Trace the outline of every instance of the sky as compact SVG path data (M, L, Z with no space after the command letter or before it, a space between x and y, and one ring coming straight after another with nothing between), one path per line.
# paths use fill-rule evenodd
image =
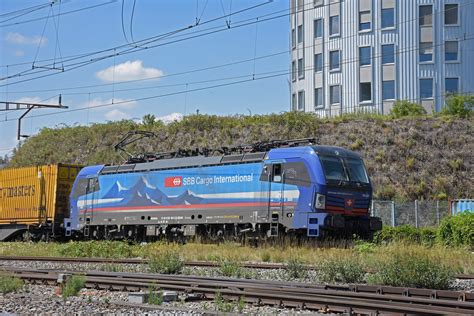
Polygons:
M148 113L167 121L194 113L224 115L277 113L289 110L289 33L288 0L57 0L52 4L47 0L0 0L0 101L58 104L60 93L62 102L69 109L33 109L22 122L22 134L35 135L41 128L89 124L126 119L139 120ZM24 111L0 112L0 155L9 154L16 144L17 119Z

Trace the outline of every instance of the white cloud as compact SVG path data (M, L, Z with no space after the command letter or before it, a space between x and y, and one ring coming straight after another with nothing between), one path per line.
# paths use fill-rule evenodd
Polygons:
M47 44L48 40L46 37L41 38L40 36L31 36L31 37L23 35L20 33L14 32L10 32L5 36L5 40L10 43L20 45L36 45L41 44L42 46Z
M16 100L15 101L15 102L24 103L41 103L41 98L37 97L23 97Z
M130 117L128 114L117 109L113 109L105 114L105 118L112 121L117 120L129 119Z
M114 103L115 107L119 107L125 109L129 109L134 108L137 104L137 102L132 100L127 99L115 98L113 99L113 103L111 98L107 99L97 98L95 98L87 102L84 103L84 107L89 107L93 108L101 105ZM101 107L96 108L100 110Z
M16 50L14 53L15 56L17 57L21 57L25 55L25 52L21 50Z
M143 61L139 60L133 61L127 61L121 64L115 65L115 74L114 71L114 66L109 67L96 73L97 78L103 81L108 82L112 82L114 81L118 82L131 80L144 79L154 78L158 79L160 77L164 75L163 71L156 68L147 68L143 66Z
M167 124L171 123L175 121L181 121L183 118L183 114L174 112L176 113L171 113L171 114L159 117L156 118L156 119L161 121L165 124Z

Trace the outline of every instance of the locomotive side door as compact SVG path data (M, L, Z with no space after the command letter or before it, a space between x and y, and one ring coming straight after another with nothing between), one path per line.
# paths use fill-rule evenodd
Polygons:
M86 195L87 197L86 201L84 215L84 236L89 236L90 230L90 225L93 220L94 212L94 207L95 193L98 189L98 180L97 176L92 178L88 178L88 181L86 191Z
M270 186L269 212L270 214L270 227L269 236L278 236L279 226L282 214L284 202L284 175L281 163L275 163L271 165Z

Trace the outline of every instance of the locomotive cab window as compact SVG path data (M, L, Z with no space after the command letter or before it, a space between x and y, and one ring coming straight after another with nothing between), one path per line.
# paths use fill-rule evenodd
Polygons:
M272 174L273 182L281 182L282 180L282 165L280 164L276 164L274 165L273 166L273 170Z

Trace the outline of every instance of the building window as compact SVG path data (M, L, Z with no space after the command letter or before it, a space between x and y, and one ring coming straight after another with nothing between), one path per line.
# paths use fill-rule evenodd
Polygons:
M315 107L322 107L323 105L323 89L321 88L315 88L314 92L315 102Z
M433 18L432 11L432 5L423 5L419 6L419 25L422 26L431 26L432 24L432 16Z
M298 78L300 79L304 78L305 72L304 65L304 61L301 57L301 59L298 59Z
M330 19L329 23L330 33L331 36L336 35L338 35L340 32L340 27L339 16L331 16Z
M419 61L422 62L431 62L433 59L433 46L432 42L427 42L425 43L420 43L419 56Z
M420 79L420 98L425 99L432 98L433 96L433 79L431 78L427 79Z
M323 69L323 55L320 53L314 55L314 68L315 72L321 72Z
M363 11L359 12L359 31L370 30L371 28L371 11Z
M395 81L393 80L389 80L391 81L383 81L382 84L382 96L383 100L394 100L395 98Z
M304 96L305 96L304 90L298 92L298 110L302 111L303 109L304 111L305 105L305 100Z
M372 99L372 93L371 84L370 82L366 82L364 83L360 83L360 102L370 102Z
M456 41L446 41L445 44L445 61L458 61L458 42Z
M292 81L296 81L296 72L297 74L296 66L296 62L294 61L292 61L292 74L291 72Z
M298 43L302 43L303 41L303 27L304 26L300 25L298 27Z
M382 9L381 14L381 24L382 28L391 28L395 26L395 9L393 8L388 8L386 9Z
M445 81L445 93L447 94L458 93L459 91L459 78L446 78Z
M388 44L386 45L382 45L382 64L393 64L395 61L395 48L394 44Z
M371 47L360 47L359 50L359 58L360 66L371 65Z
M292 107L293 111L296 111L297 109L297 97L295 93L293 93L292 96Z
M314 0L314 6L322 6L324 4L324 0Z
M444 13L445 25L457 25L458 23L458 4L445 4L444 9L445 7Z
M323 35L323 23L322 19L316 19L318 20L314 20L314 38L321 38Z
M330 54L330 70L335 71L340 69L340 51L338 50L336 51L331 51Z
M291 35L292 47L295 47L296 45L296 33L295 29L292 29Z
M303 10L304 4L304 0L298 0L298 8L296 9L300 10Z
M340 86L338 85L333 85L335 86L330 86L330 103L333 104L339 104L340 102Z

